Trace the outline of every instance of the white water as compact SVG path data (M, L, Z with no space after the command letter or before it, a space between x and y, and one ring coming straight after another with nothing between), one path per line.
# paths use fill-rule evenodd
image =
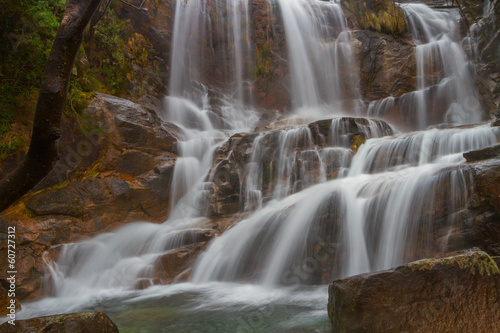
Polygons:
M356 131L352 133L345 118L334 118L330 125L330 132L322 144L315 143L310 127L304 126L273 131L256 136L243 180L242 202L248 216L214 240L196 262L190 283L156 286L143 290L134 290L138 280L150 278L157 257L193 242L207 210L213 152L234 133L252 131L257 119L255 112L246 103L251 97L246 92L245 57L250 51L249 5L245 0L214 1L215 16L211 15L207 3L178 0L173 43L171 83L164 119L175 123L182 131L178 144L179 157L174 170L171 216L164 224L136 223L79 243L63 245L57 262L47 261L53 283L53 297L24 305L19 318L92 309L105 309L127 324L135 310L144 307L153 316L155 307L160 307L159 315L174 310L172 315L148 330L154 332L167 325L174 331L189 331L198 318L198 331L211 332L211 328L202 326L213 318L228 324L217 332L252 331L285 332L306 318L326 316L326 287L304 289L307 284L323 285L335 278L386 268L449 249L450 236L465 219L458 213L468 199L471 182L467 169L462 166L462 152L489 146L499 141L500 131L487 124L468 128L434 129L411 133L400 133L374 120L359 120ZM359 99L355 77L340 75L341 69L355 73L345 20L338 4L329 2L278 0L287 32L294 102L297 113L309 117L318 110L321 115L344 112ZM221 50L213 51L229 59L223 69L216 105L211 104L207 63L211 57L201 45L210 45L214 34L221 38ZM436 23L446 22L443 35L431 34L421 38L422 45L449 39L452 46L453 17L429 10L423 5L410 5L417 14L435 18L433 22L419 22L428 30L443 29ZM435 85L461 87L460 82L469 78L454 71L467 66L459 60ZM449 109L453 104L466 102L456 98L446 112L457 123L473 121L477 115L476 109ZM277 326L264 329L247 318L246 311L254 311ZM354 155L351 146L352 135L359 133L368 139ZM437 47L442 57L455 49ZM474 93L465 86L455 97ZM284 317L282 309L295 309L292 315ZM428 126L430 121L422 115L419 125ZM181 317L183 327L171 324ZM214 17L226 17L225 21L212 22ZM421 92L429 88L422 78ZM441 236L436 243L429 235ZM423 60L428 57L422 47Z
M362 105L358 87L358 68L354 61L354 54L351 45L351 38L343 12L339 4L332 1L325 1L307 0L303 1L289 0L277 0L283 17L285 31L288 37L287 41L292 89L292 101L296 113L303 117L314 118L320 117L326 114L339 114L343 112L354 110Z
M230 281L245 279L252 275L265 284L285 284L295 265L300 265L312 257L307 248L319 242L340 244L342 256L347 257L337 262L343 266L336 277L389 268L402 263L410 258L410 252L440 251L442 249L421 239L427 228L432 228L433 220L424 214L435 204L434 199L440 196L447 204L448 216L459 209L468 196L469 176L459 168L449 168L464 160L460 152L486 147L496 143L500 137L500 131L487 125L465 129L430 130L423 132L367 140L354 157L347 177L317 185L278 201L273 201L250 217L219 237L199 260L193 275L193 282L202 282L215 280ZM330 229L330 234L311 234L311 228L327 214L332 223L338 219L337 226L321 226ZM318 272L312 270L302 283L310 282ZM445 223L451 227L461 222L451 217ZM378 174L368 174L377 162ZM316 269L320 269L321 262L316 262Z
M400 5L405 14L408 28L413 37L416 46L415 51L417 75L417 90L401 96L399 102L401 111L412 114L411 118L416 122L412 127L418 129L424 129L430 125L440 122L450 125L457 125L477 123L481 121L483 113L479 100L479 96L474 85L474 65L463 50L458 28L458 12L454 10L441 11L432 9L421 3L406 3ZM383 100L372 102L368 109L368 115L379 116L383 115L395 106L393 96Z

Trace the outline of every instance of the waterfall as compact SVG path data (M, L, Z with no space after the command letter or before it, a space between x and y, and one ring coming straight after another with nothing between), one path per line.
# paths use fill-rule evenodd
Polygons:
M454 10L437 10L420 3L405 3L399 5L405 14L408 28L413 37L415 46L417 90L406 94L399 98L399 108L413 115L412 119L416 119L416 129L423 129L433 124L444 123L451 125L470 124L480 122L484 113L481 106L479 97L474 85L474 66L464 51L458 29L458 12ZM395 106L396 102L392 96L382 100L372 102L368 109L368 115L382 116Z
M145 223L131 224L113 233L103 234L85 242L62 246L58 262L49 264L53 280L55 295L67 297L97 293L106 290L117 292L133 288L141 278L149 277L159 256L185 245L186 237L203 219L206 209L209 190L213 180L208 177L215 150L234 133L252 130L258 118L254 110L244 105L243 90L244 81L243 70L243 52L249 52L249 31L248 2L238 0L214 1L209 8L207 2L177 0L174 29L172 59L172 78L170 82L170 95L166 97L164 119L177 125L181 131L177 145L179 156L176 161L170 193L171 201L171 212L167 221L160 225ZM203 45L210 42L212 27L222 37L222 44L218 55L230 59L222 70L221 79L229 83L215 106L209 102L209 90L203 83L206 79L207 59L211 59L212 47L207 51ZM221 20L229 13L230 21Z
M226 320L230 323L220 332L251 331L253 326L239 320L250 309L270 322L286 321L286 326L269 326L272 332L294 331L294 323L303 316L324 316L326 293L324 286L334 279L392 267L402 263L458 248L453 237L468 220L465 211L473 183L462 153L494 145L500 141L500 129L488 123L454 127L479 122L482 113L473 84L472 66L460 45L456 18L452 12L431 9L423 4L402 4L415 45L417 66L417 91L371 103L368 108L369 116L379 117L399 105L415 113L417 131L403 133L382 120L353 117L362 106L358 85L359 75L344 14L338 2L307 0L275 0L285 28L293 110L303 124L312 118L322 118L308 125L275 127L259 133L254 132L259 116L252 104L252 82L248 76L253 65L251 8L257 4L244 0L177 0L172 45L170 82L163 119L178 126L177 158L170 190L171 206L169 218L162 224L137 222L81 242L60 245L57 261L44 256L52 281L52 297L22 307L25 316L100 308L120 314L123 322L129 322L131 308L142 306L158 316L166 314L171 330L190 331L194 317L210 321ZM239 211L236 215L220 218L231 225L221 234L207 242L204 252L194 258L189 282L167 285L154 280L153 274L158 258L200 242L202 232L218 233L212 223L208 229L208 207L217 185L215 175L220 162L230 163L233 148L223 157L216 155L226 142L226 147L241 138L246 140L240 169L234 173L238 180ZM188 317L178 327L176 321L181 314ZM432 126L443 122L450 126Z
M361 104L358 85L358 69L355 64L350 35L343 12L339 4L332 1L324 1L308 0L304 1L286 0L278 0L283 19L287 38L290 74L292 87L292 100L295 111L302 116L313 118L327 114L337 114L358 108Z
M272 202L216 239L206 253L200 257L193 273L193 281L200 282L215 280L228 281L252 279L270 284L286 284L290 275L311 257L314 245L333 243L339 247L332 251L337 257L333 262L317 262L302 283L328 283L329 279L389 268L409 260L419 258L428 253L445 250L445 244L432 244L429 238L429 231L438 228L445 230L457 227L464 221L453 213L463 208L468 196L471 181L467 171L454 167L459 162L464 161L461 153L495 144L500 138L500 130L487 124L479 127L441 130L431 129L426 131L367 140L354 157L346 176L319 184L280 200ZM431 213L439 204L446 213L443 222Z

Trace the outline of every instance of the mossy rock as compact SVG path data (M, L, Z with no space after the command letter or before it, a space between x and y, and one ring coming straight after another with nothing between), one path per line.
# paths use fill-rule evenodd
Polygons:
M475 248L442 258L420 260L385 271L363 274L335 281L329 286L329 296L328 313L335 332L498 332L498 323L500 323L500 273L496 262L486 253Z
M358 26L362 29L368 29L389 34L400 35L407 32L406 20L403 12L399 6L395 2L387 0L352 0L342 2L343 6L350 12L352 13Z
M498 267L491 257L486 252L475 250L471 250L459 255L436 259L425 259L410 263L408 267L413 270L420 270L418 271L427 270L438 269L439 266L456 266L462 269L468 270L473 274L487 275L500 274L500 271Z

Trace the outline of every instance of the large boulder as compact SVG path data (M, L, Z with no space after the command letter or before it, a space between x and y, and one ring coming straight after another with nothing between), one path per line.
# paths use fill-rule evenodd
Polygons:
M77 313L57 315L41 317L24 320L16 320L14 325L7 322L1 325L0 326L0 331L7 333L15 333L19 332L30 333L58 333L62 332L81 333L118 333L119 331L117 327L107 315L102 312L86 312L84 313Z
M425 259L382 272L364 274L340 280L334 281L329 288L328 314L336 332L495 332L499 330L500 316L500 271L495 262L484 251L472 250L461 254L439 259Z

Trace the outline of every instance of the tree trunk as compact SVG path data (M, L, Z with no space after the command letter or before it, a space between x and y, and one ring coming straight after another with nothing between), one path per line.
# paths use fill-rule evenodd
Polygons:
M60 124L62 112L65 106L72 68L78 51L81 45L85 29L94 13L98 10L101 0L68 0L66 7L49 56L46 64L35 115L31 141L27 155L20 165L0 183L0 213L24 195L35 186L48 174L59 157L56 147L56 142L60 136Z

